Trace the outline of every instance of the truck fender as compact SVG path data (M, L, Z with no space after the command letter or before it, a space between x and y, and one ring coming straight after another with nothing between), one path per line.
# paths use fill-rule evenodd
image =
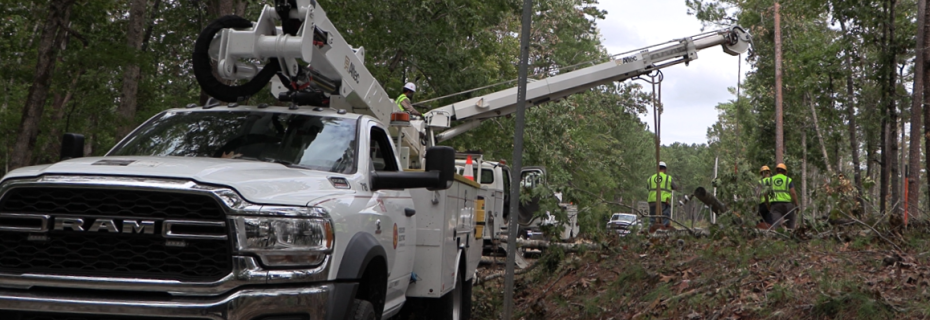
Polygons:
M337 273L337 277L335 287L331 296L335 303L329 303L328 319L343 319L347 316L353 300L359 287L358 281L361 279L365 271L365 267L376 257L382 257L386 260L386 254L384 249L376 239L371 234L365 233L357 233L349 242L346 248Z
M387 255L384 249L381 245L371 234L365 233L357 233L349 242L345 250L337 275L337 280L356 280L361 278L365 270L364 269L370 261L379 256L386 260Z

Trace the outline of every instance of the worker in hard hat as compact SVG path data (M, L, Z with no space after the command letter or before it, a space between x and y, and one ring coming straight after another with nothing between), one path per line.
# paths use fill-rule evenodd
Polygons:
M416 87L414 83L409 82L404 85L402 94L396 99L396 103L398 108L402 111L406 111L413 115L420 116L421 114L412 104L410 99L416 91Z
M768 229L769 227L774 221L771 220L771 215L769 205L766 201L766 194L771 186L771 169L767 166L762 166L760 169L759 191L760 201L758 208L762 221L758 226L762 228Z
M775 175L770 178L773 196L765 195L767 201L770 205L772 224L778 228L783 225L790 229L795 228L798 203L798 198L791 178L787 177L787 168L785 164L780 163L776 166Z
M671 200L671 196L672 190L680 190L679 186L673 181L672 176L666 174L667 167L665 162L659 162L659 173L653 175L647 180L648 195L648 199L650 211L650 227L649 232L651 233L660 229L667 230L675 230L670 224L670 220L665 218L657 218L656 207L657 200L661 203L661 216L670 218ZM657 194L657 189L660 189L660 194Z

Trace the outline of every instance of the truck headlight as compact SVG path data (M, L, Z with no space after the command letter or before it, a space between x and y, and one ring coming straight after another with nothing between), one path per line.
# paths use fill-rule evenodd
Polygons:
M238 216L235 220L237 232L237 248L240 253L249 253L257 255L264 265L271 267L283 267L314 266L319 265L332 250L334 236L331 221L327 218L319 216L303 217L288 217Z

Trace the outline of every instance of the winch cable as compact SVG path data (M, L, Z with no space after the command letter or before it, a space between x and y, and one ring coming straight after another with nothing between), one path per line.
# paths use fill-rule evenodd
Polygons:
M659 176L660 155L661 117L660 113L661 109L661 84L664 79L664 75L661 70L655 70L654 73L646 74L645 77L641 76L634 77L633 80L641 80L652 85L652 98L653 114L655 137L654 135L655 147L656 175ZM656 215L661 215L661 189L662 183L656 183L656 194L655 209Z

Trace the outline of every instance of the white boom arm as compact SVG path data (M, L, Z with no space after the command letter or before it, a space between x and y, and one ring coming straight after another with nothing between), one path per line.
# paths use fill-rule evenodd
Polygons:
M720 45L727 54L736 55L746 52L750 47L751 36L739 27L732 27L700 35L677 40L653 50L644 49L634 54L589 67L528 83L526 93L526 100L529 105L539 105L551 101L557 101L569 95L582 92L593 87L615 81L621 81L674 65L685 63L697 59L697 51ZM477 127L483 120L507 115L516 112L517 87L507 89L434 109L424 115L431 130L439 130L450 127L453 120L467 121L464 123L435 135L434 142L444 141Z

